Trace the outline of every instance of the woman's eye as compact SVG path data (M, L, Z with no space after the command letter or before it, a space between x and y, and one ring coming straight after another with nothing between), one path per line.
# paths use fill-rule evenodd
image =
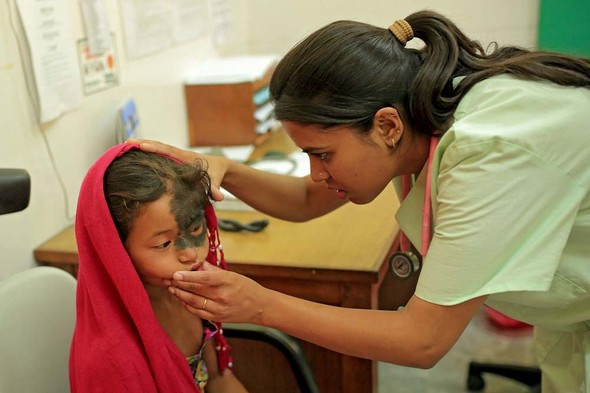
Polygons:
M171 241L166 241L162 243L155 246L154 248L159 249L157 250L162 250L166 249L171 245Z
M310 155L312 155L323 161L327 159L328 155L328 153L324 153L326 152L322 153L314 153Z

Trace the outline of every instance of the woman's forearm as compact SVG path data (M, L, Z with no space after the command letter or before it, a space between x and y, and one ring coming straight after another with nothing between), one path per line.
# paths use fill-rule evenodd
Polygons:
M337 198L333 192L329 192L323 185L313 182L309 177L295 177L275 174L251 168L243 164L229 161L222 183L222 186L238 198L257 210L274 217L290 221L305 221L325 214L335 209L346 202Z
M133 143L138 143L142 150L167 155L186 162L200 161L205 163L212 185L212 197L216 200L220 200L222 196L218 189L220 185L247 204L264 213L274 217L290 221L305 221L325 214L344 204L345 201L337 198L335 193L327 190L323 184L313 182L309 176L301 178L274 174L268 172L256 170L246 165L221 157L207 156L190 151L181 149L154 141L144 141L138 140Z
M390 311L344 308L320 304L293 297L269 290L265 307L260 314L261 324L278 329L299 338L347 355L376 360L412 367L429 368L435 365L449 350L460 336L466 325L483 302L483 298L474 299L460 305L447 307L431 304L414 297L403 311Z
M432 367L455 343L473 316L484 302L486 297L479 297L451 306L437 305L413 296L402 311L387 311L368 309L358 309L330 306L297 298L266 288L249 278L233 272L226 271L205 262L195 271L184 271L175 273L169 290L185 304L187 310L202 318L224 322L253 323L278 329L301 339L344 354L408 366L425 368ZM205 299L210 300L204 309Z

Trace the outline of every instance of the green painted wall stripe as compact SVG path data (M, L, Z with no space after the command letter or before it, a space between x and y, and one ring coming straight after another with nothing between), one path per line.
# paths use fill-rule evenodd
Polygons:
M585 57L590 57L590 0L540 0L540 7L539 28L538 35L538 47L543 50L554 51Z

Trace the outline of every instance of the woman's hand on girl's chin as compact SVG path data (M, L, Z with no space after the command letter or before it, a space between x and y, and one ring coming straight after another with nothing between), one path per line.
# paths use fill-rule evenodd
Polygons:
M189 311L202 318L222 322L251 323L262 324L262 313L264 309L264 296L265 288L249 278L236 273L224 270L204 262L199 270L178 272L174 276L172 281L171 292L184 302Z

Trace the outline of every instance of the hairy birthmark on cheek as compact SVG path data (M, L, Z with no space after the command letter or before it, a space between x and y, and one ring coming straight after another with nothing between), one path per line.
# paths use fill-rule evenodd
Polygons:
M177 223L179 229L179 233L175 243L175 247L180 250L188 248L199 247L203 245L207 236L207 232L204 215L204 210L195 194L195 190L190 190L184 187L178 186L174 190L173 198L171 204L171 210Z

